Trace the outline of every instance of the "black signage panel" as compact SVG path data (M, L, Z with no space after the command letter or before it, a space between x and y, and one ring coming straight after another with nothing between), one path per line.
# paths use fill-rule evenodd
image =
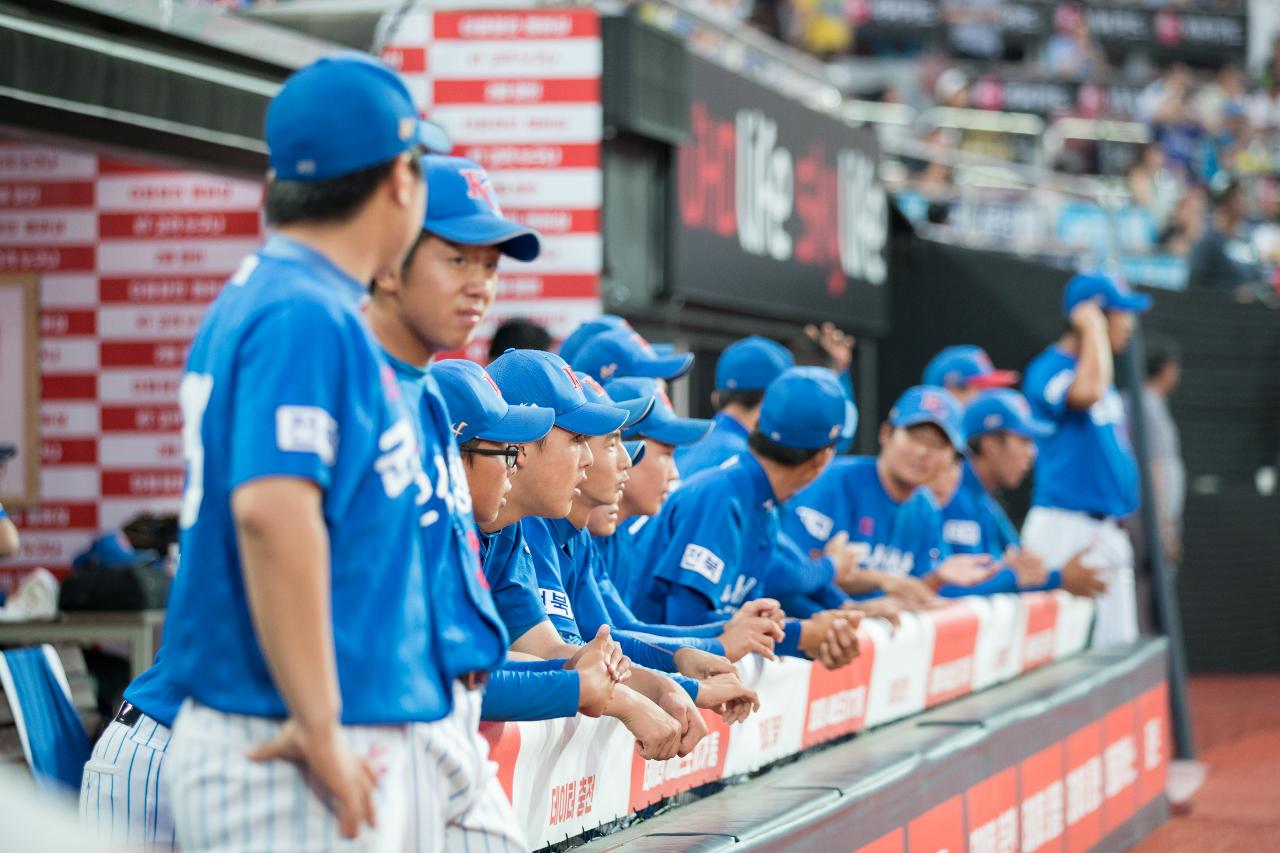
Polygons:
M690 141L679 149L670 236L672 293L696 302L802 322L829 319L851 329L872 333L887 329L887 252L889 204L877 174L879 148L870 129L854 128L696 56L690 56Z

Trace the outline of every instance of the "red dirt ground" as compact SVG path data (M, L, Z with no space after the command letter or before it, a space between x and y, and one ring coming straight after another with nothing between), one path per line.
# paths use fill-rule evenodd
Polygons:
M1191 814L1173 817L1135 849L1139 853L1227 853L1280 850L1280 675L1200 675L1190 680L1190 701L1199 759L1209 765L1206 781L1193 799Z

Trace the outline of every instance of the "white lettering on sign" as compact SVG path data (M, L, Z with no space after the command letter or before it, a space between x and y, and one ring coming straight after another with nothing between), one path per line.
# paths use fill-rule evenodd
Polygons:
M887 264L883 252L888 236L888 208L886 192L877 180L877 162L860 151L842 149L837 156L838 238L842 270L850 277L864 280L874 285L883 284L887 277Z
M810 707L807 730L811 732L857 719L865 714L867 691L866 685L862 685L814 700Z
M735 200L739 242L743 250L753 255L770 257L776 260L790 260L793 248L792 239L785 226L793 211L794 191L793 161L791 153L777 144L778 132L777 122L758 110L742 110L736 114L736 141Z
M666 782L676 780L715 767L718 762L720 751L720 733L713 731L701 740L688 756L674 758L664 761L646 761L644 768L643 791L649 791Z
M1070 771L1067 778L1067 825L1073 825L1100 808L1102 801L1102 760L1095 756L1083 764Z
M1146 721L1144 725L1144 769L1148 771L1158 768L1163 760L1164 747L1163 726L1160 717L1154 717Z
M1060 837L1064 831L1063 796L1064 792L1063 783L1059 780L1055 780L1045 788L1027 797L1022 804L1022 850L1033 851Z
M1107 798L1113 797L1137 781L1137 748L1133 736L1126 736L1108 745L1105 751L1105 789Z
M954 692L958 690L967 690L971 682L972 664L972 658L965 657L957 660L935 666L930 673L929 692L933 695Z
M975 828L969 833L969 853L1016 853L1018 846L1018 821L1016 808L1009 808L990 821Z

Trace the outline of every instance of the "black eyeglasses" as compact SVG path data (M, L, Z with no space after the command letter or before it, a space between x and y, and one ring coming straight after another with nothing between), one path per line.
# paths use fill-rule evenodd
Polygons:
M485 456L498 457L505 457L506 461L505 464L508 469L512 469L516 468L521 449L519 445L508 445L507 447L499 449L487 448L464 448L460 452Z

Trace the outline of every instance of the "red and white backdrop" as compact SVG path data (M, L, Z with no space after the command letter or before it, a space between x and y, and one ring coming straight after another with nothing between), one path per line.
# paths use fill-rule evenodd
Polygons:
M22 532L21 554L0 564L0 585L10 586L18 575L37 565L63 570L98 530L117 527L141 510L176 511L183 479L177 389L190 340L204 312L240 259L261 241L259 184L196 172L167 170L57 147L0 139L0 272L36 273L40 286L40 505L12 512Z
M599 281L601 266L601 151L602 117L600 88L602 59L599 16L593 9L546 9L515 11L414 11L385 19L390 31L382 57L401 71L424 114L447 129L456 145L452 153L477 161L489 170L504 213L542 232L542 256L527 265L504 259L497 304L466 354L481 358L496 325L511 317L527 317L545 326L560 340L581 322L600 314Z
M865 620L860 631L862 653L854 663L834 672L793 658L770 663L753 655L738 665L743 678L761 696L762 708L746 721L729 728L710 712L703 712L711 731L689 756L662 762L641 759L632 736L615 720L585 718L483 725L502 783L534 848L558 842L699 785L752 771L821 742L900 719L1072 655L1085 648L1093 611L1091 602L1056 592L963 599L940 610L905 615L894 632L880 619ZM1099 720L1081 720L1081 731L1050 750L1052 757L994 777L969 796L988 801L986 787L996 786L1002 794L1016 773L1024 774L1024 831L1048 839L1092 833L1095 823L1121 821L1163 791L1163 774L1168 755L1167 703L1154 694L1122 705ZM1003 805L985 817L971 804L969 823L977 838L1004 832L1010 816ZM1059 772L1051 779L1042 778L1046 760ZM1018 849L994 844L990 849Z

